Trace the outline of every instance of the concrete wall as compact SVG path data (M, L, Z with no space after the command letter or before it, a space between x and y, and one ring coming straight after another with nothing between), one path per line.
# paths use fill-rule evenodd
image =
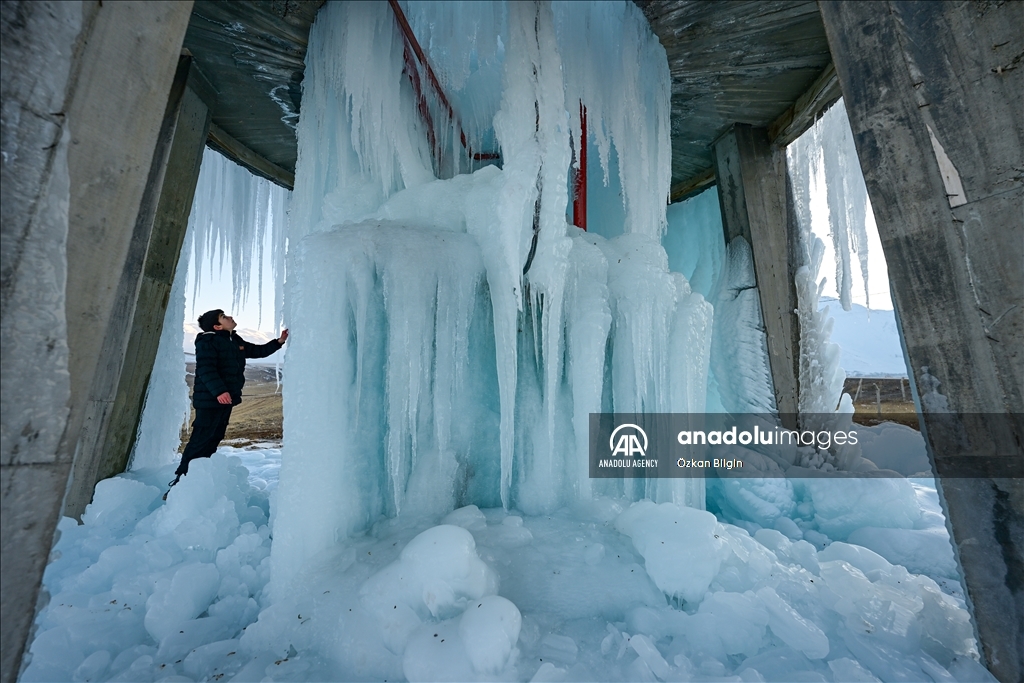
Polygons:
M1024 676L1024 483L1018 471L1024 459L1024 221L1024 90L1021 73L1024 50L1024 3L889 2L885 3L821 2L822 13L885 256L912 379L916 386L924 433L939 477L939 487L987 666L1002 681L1020 681ZM1016 476L999 475L1016 466Z
M2 3L2 192L2 417L0 529L2 629L0 679L14 681L34 617L39 586L63 503L94 383L108 375L111 367L104 343L119 309L118 288L151 166L192 3L188 2L21 2Z

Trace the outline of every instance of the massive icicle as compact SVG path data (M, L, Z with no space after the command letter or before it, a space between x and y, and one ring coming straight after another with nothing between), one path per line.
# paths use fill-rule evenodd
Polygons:
M588 414L607 410L702 412L706 393L713 310L680 274L671 274L660 242L669 179L668 74L664 52L636 7L628 3L559 4L526 2L463 5L456 26L447 29L430 20L448 12L441 5L406 4L441 82L457 91L451 100L475 107L466 148L500 145L501 164L439 181L457 167L458 145L437 145L432 164L420 97L405 83L423 68L409 65L383 2L373 8L328 5L311 32L299 143L294 212L289 230L289 322L293 332L285 396L285 452L275 516L274 591L279 596L307 560L372 523L378 516L439 515L457 505L503 506L536 515L596 494L629 495L704 507L703 482L589 481ZM600 145L631 152L618 170L627 217L620 236L609 241L566 224L568 175L581 98ZM621 62L605 69L607 39L615 27ZM478 77L502 71L500 99ZM436 98L426 102L436 134L441 128ZM366 128L383 101L388 109L376 128ZM493 132L479 121L489 101ZM566 20L570 11L585 19L579 28Z
M836 287L843 310L851 310L854 283L853 262L856 257L859 264L866 305L870 308L868 281L868 252L867 221L871 208L845 108L841 99L822 115L815 123L810 132L790 146L819 150L817 157L808 162L815 165L811 170L812 175L820 173L824 180L823 187L827 201L829 229L836 255ZM806 193L809 179L804 168L797 177ZM802 220L810 220L809 211L803 211Z

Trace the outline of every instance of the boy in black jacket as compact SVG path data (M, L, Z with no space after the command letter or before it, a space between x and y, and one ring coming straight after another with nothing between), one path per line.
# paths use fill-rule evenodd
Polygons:
M262 358L270 355L282 347L288 337L288 331L284 330L278 339L259 345L245 341L234 333L236 324L233 318L217 308L204 314L197 320L202 331L196 338L196 367L192 398L195 412L190 439L184 451L174 480L169 483L172 488L187 472L190 461L196 458L211 456L224 436L233 406L241 403L241 394L245 379L244 374L246 358Z

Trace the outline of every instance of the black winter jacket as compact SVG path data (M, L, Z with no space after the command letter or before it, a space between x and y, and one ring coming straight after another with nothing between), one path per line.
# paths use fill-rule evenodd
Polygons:
M261 345L253 344L244 340L233 332L220 330L200 333L196 339L196 368L193 392L193 405L198 409L223 408L228 407L217 402L217 396L225 392L231 393L232 405L238 405L241 401L241 394L245 379L244 373L246 358L262 358L270 355L282 347L276 339Z

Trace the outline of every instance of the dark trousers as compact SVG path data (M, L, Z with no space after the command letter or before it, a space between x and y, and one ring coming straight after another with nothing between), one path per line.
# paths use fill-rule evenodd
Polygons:
M179 475L187 474L190 461L203 457L210 457L216 450L219 443L224 437L232 410L232 405L221 408L196 409L189 441L182 455L181 463L174 474Z

